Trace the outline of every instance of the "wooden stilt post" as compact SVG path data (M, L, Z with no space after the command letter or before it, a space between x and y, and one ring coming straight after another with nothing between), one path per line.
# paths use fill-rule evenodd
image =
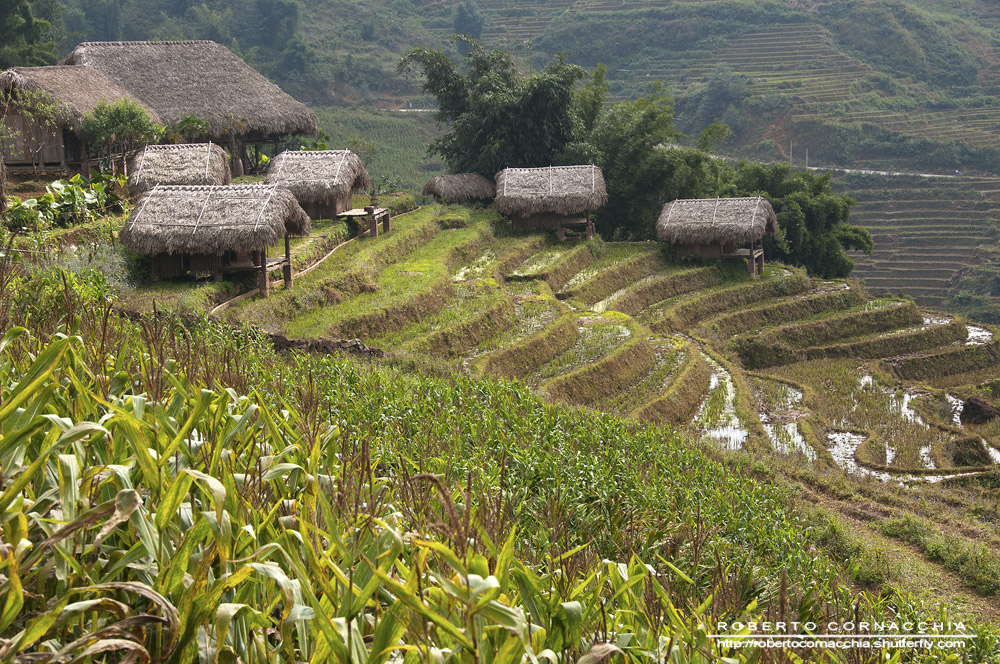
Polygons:
M293 281L292 268L290 250L290 240L288 235L286 232L285 239L285 262L283 266L283 275L285 288L291 288Z
M261 294L265 296L269 296L269 275L267 267L267 248L263 247L260 253L261 262L260 263L260 271L258 281L258 287Z

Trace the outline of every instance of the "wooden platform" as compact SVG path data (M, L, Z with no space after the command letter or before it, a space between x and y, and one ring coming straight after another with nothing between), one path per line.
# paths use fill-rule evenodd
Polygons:
M758 247L756 248L741 248L734 251L722 254L722 258L745 258L748 263L748 273L751 278L755 278L763 273L764 267L763 248Z
M365 209L352 208L336 215L337 219L346 221L351 220L355 220L360 224L360 235L369 230L372 237L377 237L379 233L378 225L381 221L383 233L391 231L391 223L388 209L384 208L377 208L371 213Z

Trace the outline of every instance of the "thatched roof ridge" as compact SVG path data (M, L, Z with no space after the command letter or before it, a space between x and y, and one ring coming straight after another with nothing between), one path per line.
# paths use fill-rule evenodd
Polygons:
M98 70L158 113L163 124L175 124L186 114L194 114L210 124L210 139L220 140L230 132L289 135L294 134L316 134L317 120L312 110L289 96L225 47L212 41L166 41L162 42L125 41L121 42L87 42L79 44L59 64L84 65Z
M115 102L126 98L145 106L141 101L96 69L76 66L43 66L41 67L14 67L0 73L0 90L8 92L12 89L22 89L32 91L43 91L49 93L62 108L63 114L61 121L64 126L68 126L78 133L82 131L83 120L85 115L93 111L100 101ZM147 107L155 121L160 122L159 116Z
M557 166L537 168L506 168L496 175L496 207L502 214L524 216L539 213L552 213L566 215L592 211L605 204L608 198L602 171L599 167L591 165Z
M463 173L436 176L427 182L423 188L422 195L432 195L439 199L453 203L461 203L479 200L490 200L496 197L496 188L495 183L477 173Z
M129 188L133 195L147 191L157 185L229 185L231 179L227 153L218 145L210 142L198 144L148 145L134 155L129 163Z
M135 204L120 234L120 240L127 247L137 252L149 255L165 253L216 254L226 251L249 251L274 244L287 233L294 236L308 235L311 230L310 220L288 189L271 185L232 185L228 186L159 186L142 195Z
M758 196L739 198L692 199L679 199L664 205L657 223L657 234L660 241L689 245L728 242L740 244L759 240L766 235L773 236L777 228L777 219L772 207L765 197Z
M365 191L370 185L370 178L358 155L349 150L322 150L320 151L285 151L276 156L271 162L264 183L284 186L293 192L299 202L304 204L311 203L329 204L347 194Z

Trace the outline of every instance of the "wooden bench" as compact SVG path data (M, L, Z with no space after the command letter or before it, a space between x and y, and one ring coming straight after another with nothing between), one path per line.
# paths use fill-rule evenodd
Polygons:
M337 214L337 218L344 221L349 221L353 220L358 222L361 229L359 235L369 230L372 237L377 237L379 233L378 225L381 221L383 233L391 231L391 224L389 212L386 208L377 208L372 211L365 209L354 208Z

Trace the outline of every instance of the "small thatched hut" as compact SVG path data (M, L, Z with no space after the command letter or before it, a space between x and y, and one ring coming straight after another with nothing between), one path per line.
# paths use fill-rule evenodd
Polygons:
M364 191L370 186L369 176L358 155L349 150L325 150L321 151L284 151L271 161L264 183L288 188L312 219L331 218L344 211L352 208L352 194Z
M763 250L761 244L763 236L773 237L777 229L777 218L769 202L761 196L755 197L715 199L681 199L665 204L657 223L658 240L672 243L675 259L691 254L708 259L736 257L747 259L749 273L754 276L763 270Z
M227 185L231 183L231 176L226 152L216 144L210 142L199 144L158 145L147 145L132 158L129 167L129 190L134 195L138 195L158 185Z
M587 165L533 168L507 168L496 175L496 207L501 213L510 217L514 230L554 229L562 239L566 226L584 226L588 239L593 236L594 228L589 214L606 203L608 197L602 172L597 166Z
M58 106L57 128L48 137L39 136L37 142L25 139L39 132L21 117L7 117L5 122L20 133L13 146L5 148L3 158L11 166L31 166L34 158L29 141L42 147L37 159L42 167L78 168L86 156L83 126L84 116L93 111L100 101L114 102L126 99L142 104L139 100L99 71L88 67L66 66L44 66L40 67L15 67L0 73L0 93L8 94L16 90L47 93ZM159 115L147 107L155 121L160 121Z
M185 273L210 273L218 280L225 271L259 270L261 291L267 293L269 271L283 266L286 285L291 283L289 237L309 235L311 228L310 220L287 189L270 185L234 185L230 186L157 186L139 198L120 234L120 240L128 248L151 257L151 274L154 279L175 277ZM285 240L285 258L267 259L267 249L282 239Z
M431 195L440 201L451 203L464 203L494 199L496 195L496 188L495 183L477 173L463 173L437 176L428 181L423 188L422 195L426 196Z

